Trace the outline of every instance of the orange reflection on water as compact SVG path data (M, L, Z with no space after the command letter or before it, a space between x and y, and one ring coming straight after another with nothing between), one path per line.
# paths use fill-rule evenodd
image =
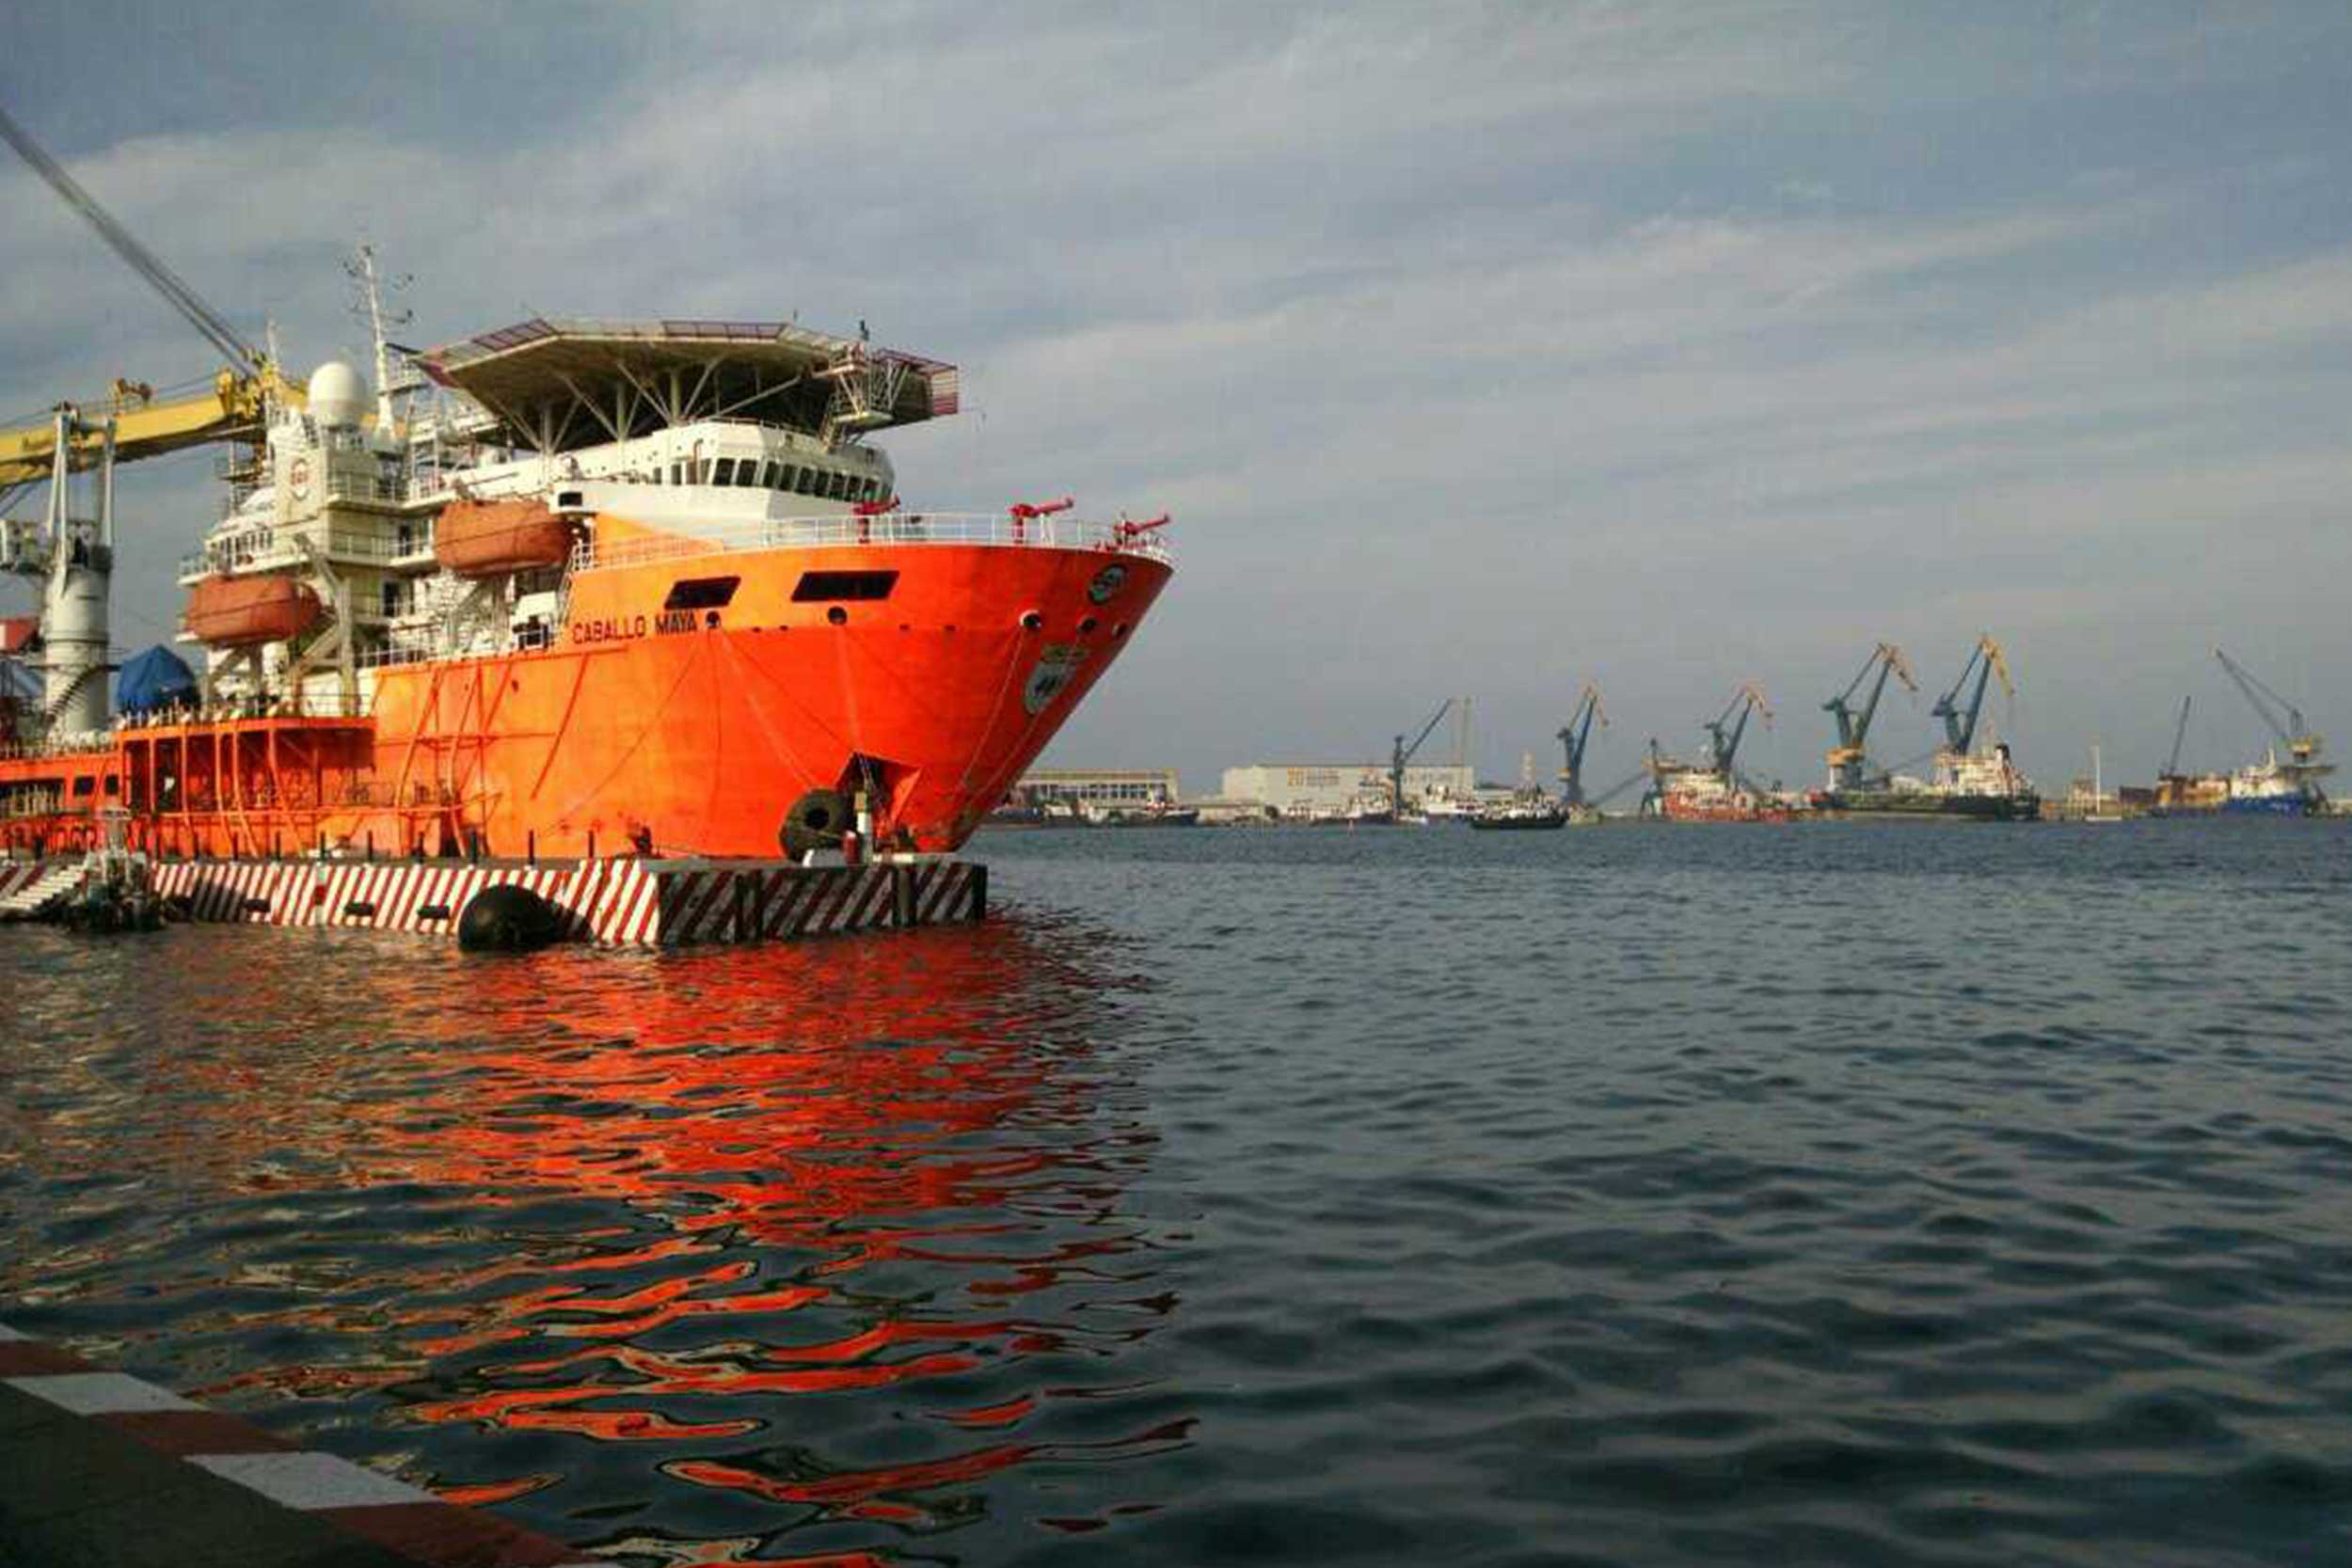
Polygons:
M490 1503L559 1497L569 1480L540 1439L502 1472L493 1437L539 1433L646 1447L660 1477L804 1513L916 1529L941 1522L921 1493L977 1483L1041 1449L1005 1443L878 1467L812 1459L806 1444L836 1440L837 1402L820 1433L796 1431L792 1401L874 1397L877 1423L920 1415L940 1442L1031 1422L1063 1389L1005 1387L1022 1358L1049 1353L1110 1354L1153 1331L1163 1313L1134 1314L1136 1282L1154 1276L1149 1243L1119 1207L1155 1136L1104 1097L1121 1083L1097 1038L1115 999L1079 954L1000 922L896 937L658 957L568 951L518 959L421 958L415 947L342 932L274 945L244 978L245 1019L183 1053L185 1113L159 1130L163 1164L189 1185L272 1204L354 1209L366 1217L275 1269L302 1299L226 1308L205 1326L262 1340L286 1328L357 1351L340 1363L257 1366L209 1385L209 1392L266 1387L294 1398L371 1397L386 1420L484 1433L483 1445L435 1445L436 1480L450 1496ZM673 1527L660 1533L675 1561L780 1561L749 1549ZM737 1446L764 1431L801 1445L790 1476ZM1120 1306L1115 1323L1082 1316L1092 1306Z

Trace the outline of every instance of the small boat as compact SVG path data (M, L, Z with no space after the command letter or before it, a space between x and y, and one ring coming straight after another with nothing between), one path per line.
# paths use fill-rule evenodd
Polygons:
M1504 805L1479 812L1469 818L1469 827L1482 831L1545 831L1561 829L1568 823L1570 814L1561 805L1546 797L1530 800L1518 800Z

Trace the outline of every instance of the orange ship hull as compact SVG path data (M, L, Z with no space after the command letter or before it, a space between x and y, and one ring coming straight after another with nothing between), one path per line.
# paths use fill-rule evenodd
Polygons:
M547 647L377 670L367 712L351 718L292 712L120 728L104 750L0 757L0 845L58 853L93 841L99 806L126 807L134 844L166 854L238 855L338 848L383 853L777 855L786 815L812 790L866 796L876 849L951 850L964 842L1115 659L1170 576L1164 559L1120 549L971 544L857 545L675 554L654 536L649 560L574 573L562 624L546 628Z

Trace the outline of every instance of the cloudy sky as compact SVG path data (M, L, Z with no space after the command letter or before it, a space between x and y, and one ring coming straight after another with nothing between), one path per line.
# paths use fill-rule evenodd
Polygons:
M250 331L275 319L295 367L364 349L337 259L362 237L414 278L412 339L439 342L532 313L786 315L876 336L965 366L965 415L886 439L913 502L979 507L1071 491L1096 512L1175 513L1183 571L1145 633L1054 749L1057 763L1181 766L1196 790L1232 762L1374 754L1452 691L1476 696L1483 769L1505 777L1548 740L1581 681L1599 680L1613 716L1594 772L1629 772L1648 735L1686 746L1740 680L1760 680L1780 714L1752 757L1763 774L1812 779L1828 735L1820 707L1883 637L1909 649L1927 691L1881 720L1888 761L1928 748L1928 702L1983 628L2006 641L2021 689L2005 721L2030 772L2059 788L2103 739L2110 776L2152 773L2191 691L2190 762L2237 760L2264 736L2209 657L2228 645L2352 749L2352 9L2340 5L1788 4L798 6L39 3L14 8L0 98L196 288ZM164 385L211 373L210 351L24 169L0 170L0 416L130 376ZM117 641L153 641L177 610L169 565L215 515L208 458L192 453L136 470Z

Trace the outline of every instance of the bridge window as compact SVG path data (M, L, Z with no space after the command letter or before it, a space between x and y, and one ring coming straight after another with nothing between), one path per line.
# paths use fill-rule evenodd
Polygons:
M739 487L755 487L759 482L762 466L758 460L746 458L739 461L736 483Z
M893 570L862 572L843 571L813 571L803 574L792 594L793 602L871 601L886 599L894 590L899 573Z
M87 797L92 794L95 786L95 779L91 776L84 775L73 778L72 793L76 798Z
M718 486L727 486L733 483L733 473L736 460L732 458L722 458L717 460L715 470L709 483Z
M729 604L739 584L740 577L728 577L679 579L674 583L664 600L663 609L667 610L719 609Z

